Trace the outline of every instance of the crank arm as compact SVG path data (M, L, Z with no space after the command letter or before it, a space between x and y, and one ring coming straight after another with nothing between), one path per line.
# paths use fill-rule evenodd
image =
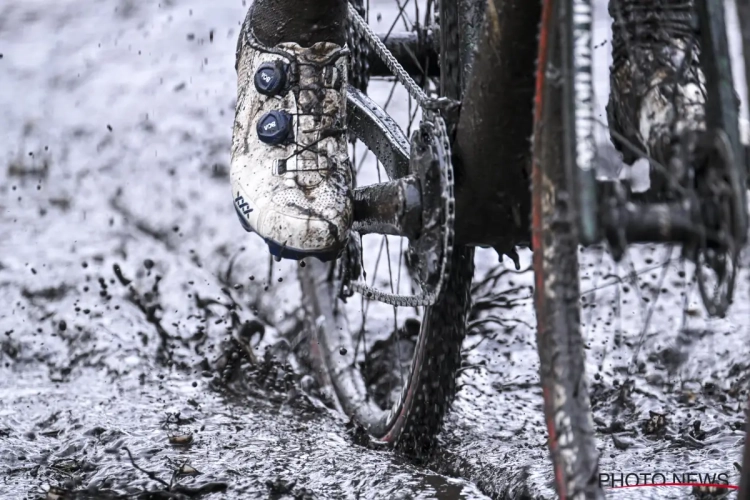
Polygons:
M347 126L353 136L362 141L375 155L382 164L389 178L396 179L406 176L409 172L409 142L404 133L395 121L379 106L366 95L354 87L349 86L347 90Z

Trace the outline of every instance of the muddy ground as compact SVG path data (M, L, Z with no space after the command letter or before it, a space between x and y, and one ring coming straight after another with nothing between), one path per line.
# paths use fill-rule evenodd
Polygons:
M77 498L104 498L153 492L153 498L170 498L166 491L200 498L552 498L551 480L538 387L530 272L507 269L491 251L478 251L474 322L465 344L466 367L461 376L461 389L434 456L425 464L415 464L388 451L361 447L350 435L346 420L306 393L307 382L277 363L260 363L239 390L227 390L215 365L231 332L248 322L261 362L267 349L274 354L302 328L295 263L270 261L262 243L242 231L232 209L227 176L235 90L234 51L237 32L246 9L241 0L66 1L26 0L0 4L0 370L0 499L37 498L75 490ZM747 272L740 275L735 303L726 320L707 319L692 281L692 270L672 247L634 248L618 267L597 248L582 253L583 316L589 343L589 366L604 473L684 472L727 473L731 484L739 483L735 468L744 438L743 408L746 401L750 346ZM613 492L613 498L685 498L694 494L688 487ZM385 30L394 6L380 2ZM376 83L373 94L384 99L390 86ZM408 110L396 108L393 112L402 120ZM637 270L637 283L627 280Z

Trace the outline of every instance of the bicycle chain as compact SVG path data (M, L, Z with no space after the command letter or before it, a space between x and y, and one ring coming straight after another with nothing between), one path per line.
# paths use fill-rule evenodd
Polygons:
M404 85L409 93L417 102L420 106L424 107L424 103L428 101L428 97L424 92L414 81L398 62L363 18L359 14L353 5L349 2L348 7L348 12L350 24L354 29L365 41L369 43L370 48L377 54L400 83Z
M349 78L349 83L354 87L361 91L366 93L367 87L369 80L369 46L359 32L355 31L349 22L347 28L347 45L351 52ZM365 16L365 9L363 4L363 0L349 0L350 5L353 6L360 16Z
M439 276L437 284L431 289L425 290L425 284L420 283L423 289L421 293L414 295L405 295L383 292L361 281L350 282L350 289L363 295L368 298L391 305L403 307L430 306L434 304L441 291L447 274L452 253L454 237L454 209L455 205L450 143L445 122L439 112L455 105L453 101L442 98L435 99L428 97L409 75L359 14L351 2L348 6L349 25L360 39L367 43L370 49L381 58L384 63L422 109L422 121L432 123L433 136L431 140L432 150L438 149L441 181L444 188L440 195L444 217L442 224L445 229L441 242L442 252L438 269ZM422 255L416 255L420 258L427 258ZM428 187L423 185L423 190Z

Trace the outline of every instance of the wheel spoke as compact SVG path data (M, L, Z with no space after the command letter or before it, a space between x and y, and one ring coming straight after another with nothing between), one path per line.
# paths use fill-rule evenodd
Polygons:
M384 38L383 42L387 41L394 29L399 20L403 19L404 21L405 28L408 32L409 28L406 20L405 10L411 0L406 0L402 5L399 0L395 0L399 7L399 11L397 16L394 20L385 37Z
M639 336L638 342L634 351L628 370L631 375L635 372L631 371L636 367L637 359L644 340L647 333L655 306L660 294L665 277L669 268L668 264L663 266L661 275L658 282L653 296L650 301L650 306L644 315L644 299L639 288L637 274L631 258L626 255L626 259L630 268L630 272L628 274L628 278L636 292L639 300L639 306L641 310L641 316L643 324ZM667 249L664 261L669 261L671 257L674 247L673 245L669 245Z

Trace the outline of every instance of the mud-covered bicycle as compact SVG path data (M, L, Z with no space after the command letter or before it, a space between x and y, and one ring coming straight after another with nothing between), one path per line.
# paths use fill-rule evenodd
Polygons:
M309 338L297 347L311 364L329 401L362 425L372 438L416 455L429 451L455 393L470 301L474 246L491 247L517 261L516 245L533 248L538 349L548 435L557 492L561 498L600 498L604 494L597 480L598 455L591 416L579 303L579 246L604 245L618 262L632 243L657 242L681 245L684 257L696 265L696 281L708 314L722 316L732 301L740 251L746 243L746 150L742 143L725 24L725 3L721 0L682 1L675 18L650 20L691 27L681 35L683 60L664 88L684 84L679 78L699 67L696 103L673 91L673 108L699 105L704 112L699 123L668 130L667 156L655 158L650 143L645 149L615 130L612 136L627 155L648 159L657 196L651 199L634 194L626 181L600 176L594 132L591 0L488 0L428 1L422 12L425 20L403 34L393 31L408 2L399 3L399 15L387 34L376 35L366 21L370 13L361 0L351 0L348 42L353 55L348 102L348 125L352 139L363 143L376 157L377 181L355 189L355 232L342 258L331 264L308 259L299 271ZM411 121L420 112L421 120L409 140L390 115L367 95L369 78L390 75L407 91ZM638 1L612 1L613 22L623 27L639 21ZM370 307L393 307L393 321L367 326ZM388 280L377 280L382 254L399 259L396 271L388 260ZM366 248L378 249L369 280L363 255ZM623 59L640 65L626 35ZM743 28L749 28L750 9L738 3ZM411 277L413 294L401 294L402 278ZM365 235L382 235L379 246L362 243ZM750 69L750 42L743 40L746 69ZM409 311L412 316L399 324L398 311ZM393 238L401 238L397 252L393 248Z

